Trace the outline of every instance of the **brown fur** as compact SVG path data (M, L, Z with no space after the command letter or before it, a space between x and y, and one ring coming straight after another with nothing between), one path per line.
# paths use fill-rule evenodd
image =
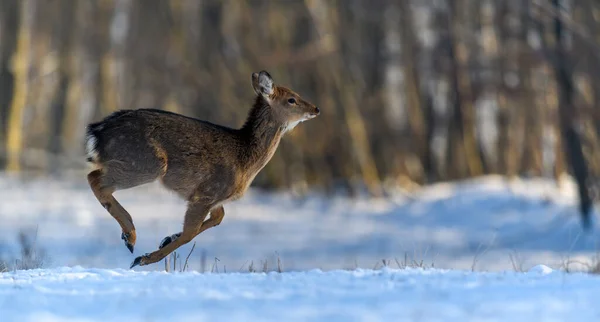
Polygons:
M117 190L130 188L159 179L165 187L177 193L188 202L182 231L177 238L164 244L159 250L136 258L132 266L155 263L206 229L219 225L224 216L223 204L241 197L259 172L269 161L275 152L282 136L297 123L317 116L320 112L314 105L304 100L290 89L274 85L269 74L264 71L252 74L252 84L257 95L253 106L244 125L238 130L173 113L152 109L125 110L117 111L99 122L88 125L86 144L88 160L98 167L88 175L89 184L96 197L121 226L126 245L132 251L137 236L131 217L112 195Z

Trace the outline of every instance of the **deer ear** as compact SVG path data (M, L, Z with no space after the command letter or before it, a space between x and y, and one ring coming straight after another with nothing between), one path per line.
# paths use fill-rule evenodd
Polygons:
M269 73L265 71L260 71L262 72L252 74L252 84L254 89L256 93L260 95L267 96L272 95L274 90L273 87L273 81Z

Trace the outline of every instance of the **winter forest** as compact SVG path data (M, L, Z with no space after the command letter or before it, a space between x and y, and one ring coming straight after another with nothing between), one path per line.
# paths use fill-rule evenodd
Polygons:
M250 73L260 67L271 71L277 82L292 87L322 108L322 119L297 129L282 145L280 151L257 180L255 185L268 188L289 187L301 192L313 187L354 193L363 189L378 196L390 187L403 187L490 174L558 177L565 172L580 173L588 189L600 171L599 138L600 131L599 76L600 3L590 0L566 1L479 0L365 1L169 0L48 0L3 0L0 4L0 166L8 171L31 170L52 173L65 169L84 167L82 139L86 124L119 109L150 107L173 111L234 127L241 126L251 104Z
M596 300L600 291L600 228L596 204L600 201L600 0L0 0L0 316L3 321L110 321L114 320L243 321L366 321L541 321L596 320L600 313ZM86 126L118 110L150 108L174 112L232 128L243 126L257 95L251 73L267 70L277 85L288 87L319 108L321 114L289 131L243 197L231 201L232 193L201 209L199 192L186 198L165 190L165 175L147 186L130 188L89 176L85 147ZM193 188L199 178L207 178L207 188L229 188L216 167L188 168L172 184ZM233 143L228 146L260 150L248 141L221 141L215 134L202 142ZM125 148L134 158L108 160L125 164L144 164L147 158ZM224 153L211 160L223 169L240 170L223 160L237 155ZM122 183L146 178L124 173ZM255 165L237 177L254 178Z

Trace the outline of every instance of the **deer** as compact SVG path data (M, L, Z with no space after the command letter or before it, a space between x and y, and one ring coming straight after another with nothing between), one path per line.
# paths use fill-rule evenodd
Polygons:
M282 137L301 122L314 118L320 114L320 109L287 87L275 85L271 76L266 70L252 73L252 84L256 97L243 125L239 128L232 128L176 113L158 109L146 108L117 110L100 121L87 124L84 144L87 160L94 168L87 176L88 183L95 197L121 227L121 238L129 251L133 254L137 235L131 215L113 196L115 192L156 181L187 202L182 231L165 237L155 251L136 257L129 269L158 262L181 246L190 242L200 233L221 223L225 215L224 204L242 198L256 176L268 163L276 151Z

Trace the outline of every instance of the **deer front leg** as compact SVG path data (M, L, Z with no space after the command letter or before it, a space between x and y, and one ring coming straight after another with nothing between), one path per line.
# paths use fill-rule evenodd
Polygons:
M131 264L130 269L138 265L142 266L158 262L175 250L181 246L189 242L202 231L203 222L211 209L204 204L200 203L189 203L184 220L183 230L176 239L165 245L161 248L151 253L137 257Z
M101 170L94 170L88 174L87 178L90 186L95 196L101 204L119 224L122 229L121 239L123 239L126 246L131 253L133 253L134 247L136 240L136 233L133 221L130 215L113 196L115 189L114 187L106 186L102 184L103 174Z

